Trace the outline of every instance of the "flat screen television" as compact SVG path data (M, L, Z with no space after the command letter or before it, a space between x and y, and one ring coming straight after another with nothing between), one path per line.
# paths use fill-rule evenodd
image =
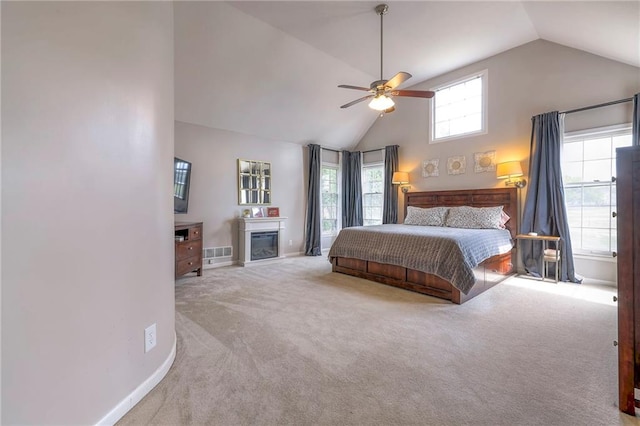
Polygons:
M187 213L188 208L189 192L190 182L191 166L192 166L190 162L174 157L174 213Z

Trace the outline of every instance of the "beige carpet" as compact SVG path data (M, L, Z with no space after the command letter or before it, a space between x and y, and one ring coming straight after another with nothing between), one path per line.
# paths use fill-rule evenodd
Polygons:
M245 268L233 267L205 270L203 277L185 277L176 282L177 359L165 379L118 423L122 425L168 424L249 425L375 425L601 425L640 424L617 410L617 352L612 343L616 338L616 309L610 300L616 289L583 285L544 283L524 278L512 278L460 307L433 298L332 272L326 257L295 257L271 264Z

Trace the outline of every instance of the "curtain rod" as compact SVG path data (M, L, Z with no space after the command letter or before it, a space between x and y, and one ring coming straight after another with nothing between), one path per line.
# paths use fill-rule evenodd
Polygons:
M385 149L384 148L381 148L377 149L373 149L365 151L362 151L363 154L366 153L377 151L381 151Z
M365 153L377 151L381 151L385 149L384 148L381 148L377 149L373 149L365 151L362 151L363 155ZM321 146L321 149L330 151L338 153L343 152L341 151L329 148L326 148Z
M629 98L623 99L618 100L590 106L559 112L559 114L568 114L597 108L604 107L621 103L625 103L628 102L633 101L633 97Z
M340 151L334 149L322 147L321 145L321 149L324 150L326 150L334 152L339 153Z

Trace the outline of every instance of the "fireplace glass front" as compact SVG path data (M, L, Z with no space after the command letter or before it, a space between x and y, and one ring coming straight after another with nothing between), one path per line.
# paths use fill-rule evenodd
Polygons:
M251 232L251 261L273 258L278 257L278 231L267 231L263 232Z

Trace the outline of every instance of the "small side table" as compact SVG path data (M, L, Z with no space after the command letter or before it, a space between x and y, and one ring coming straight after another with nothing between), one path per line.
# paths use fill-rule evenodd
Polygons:
M548 263L555 263L555 281L557 284L559 280L560 258L560 246L561 238L558 236L535 235L523 234L518 234L515 238L517 241L519 253L520 251L519 242L522 240L542 241L543 246L542 250L541 259L543 270L541 270L541 276L544 281ZM548 242L555 242L556 246L552 253L548 252L547 249Z

